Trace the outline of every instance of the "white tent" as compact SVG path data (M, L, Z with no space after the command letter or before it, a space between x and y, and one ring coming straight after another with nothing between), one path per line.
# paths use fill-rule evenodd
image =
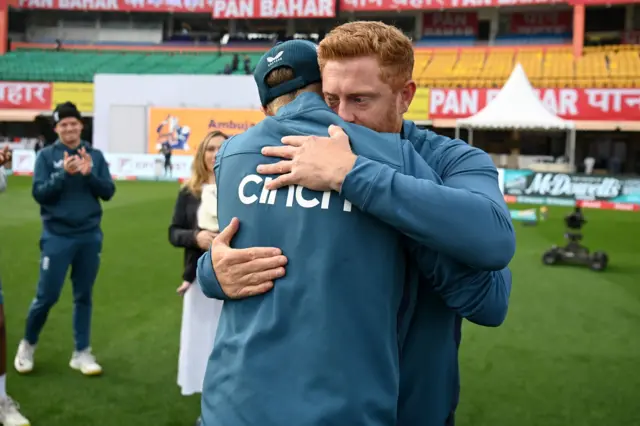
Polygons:
M575 126L572 121L564 120L547 109L536 94L527 77L521 65L517 64L506 83L494 99L490 102L480 111L473 116L456 120L456 139L460 134L460 128L466 128L469 132L469 144L473 144L473 129L511 129L534 130L567 130L566 154L571 166L575 166Z

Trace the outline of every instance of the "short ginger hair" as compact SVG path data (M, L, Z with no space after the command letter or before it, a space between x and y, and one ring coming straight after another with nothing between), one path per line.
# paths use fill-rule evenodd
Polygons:
M393 90L399 90L407 81L411 80L414 66L414 52L411 40L396 27L375 21L354 21L339 26L330 31L320 43L318 49L320 70L324 70L327 61L362 57L375 56L380 64L382 81L390 85Z

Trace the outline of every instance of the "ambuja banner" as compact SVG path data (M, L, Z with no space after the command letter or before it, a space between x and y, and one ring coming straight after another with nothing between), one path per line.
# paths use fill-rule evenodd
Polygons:
M178 156L172 158L172 171L170 175L165 176L164 165L164 157L160 155L140 154L113 154L105 153L105 159L107 160L111 174L115 179L124 180L134 180L139 179L143 180L166 179L171 179L175 180L189 178L191 171L192 156ZM35 160L36 156L34 151L30 150L15 150L13 154L12 169L12 173L16 175L32 175L34 170Z

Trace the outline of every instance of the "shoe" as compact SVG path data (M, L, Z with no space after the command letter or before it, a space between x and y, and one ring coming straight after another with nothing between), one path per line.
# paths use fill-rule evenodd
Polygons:
M199 416L195 423L195 426L202 426L202 420L201 416Z
M0 423L5 426L30 426L30 422L19 412L19 405L8 396L4 396L6 397L0 398Z
M22 340L19 345L16 356L14 360L14 366L17 372L24 374L32 372L34 365L34 357L35 345L31 345L26 340Z
M102 368L96 361L95 356L91 352L92 349L88 348L80 352L76 351L73 354L69 365L72 369L80 371L83 375L90 376L94 376L102 374Z

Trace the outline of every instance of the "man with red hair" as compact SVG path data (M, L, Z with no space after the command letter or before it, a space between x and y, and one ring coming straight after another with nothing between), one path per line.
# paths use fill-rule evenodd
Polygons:
M355 206L405 234L411 240L421 277L414 310L408 309L400 336L406 336L401 345L401 377L397 426L452 426L459 393L458 348L460 343L462 318L487 326L499 326L506 316L512 276L507 267L515 251L515 237L509 214L499 188L497 170L486 153L463 142L420 129L412 122L403 120L416 91L416 84L411 78L414 64L413 47L409 39L396 28L379 22L352 22L333 29L319 45L318 52L325 101L343 120L383 132L399 133L411 142L434 173L440 177L442 184L398 173L386 165L354 154L343 134L332 137L300 136L283 138L284 146L264 148L263 155L283 158L278 162L259 167L257 172L267 175L280 174L265 186L269 191L292 184L320 190L339 188L341 194ZM229 298L240 298L268 291L282 274L286 261L276 248L230 249L230 240L240 224L232 222L229 229L222 233L206 256L212 270L211 275ZM486 309L501 303L502 309ZM428 252L437 252L436 260ZM340 175L335 170L347 170Z

